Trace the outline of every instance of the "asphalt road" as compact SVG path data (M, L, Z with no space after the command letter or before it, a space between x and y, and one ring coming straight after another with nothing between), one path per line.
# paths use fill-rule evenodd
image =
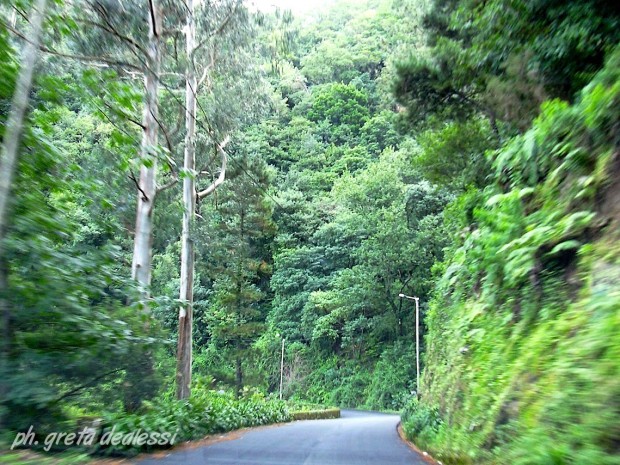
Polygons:
M341 419L299 421L284 425L250 431L238 439L220 442L209 446L173 452L165 458L144 460L137 463L141 465L269 465L425 465L420 456L408 448L398 436L396 428L399 420L398 416L371 412L343 411Z

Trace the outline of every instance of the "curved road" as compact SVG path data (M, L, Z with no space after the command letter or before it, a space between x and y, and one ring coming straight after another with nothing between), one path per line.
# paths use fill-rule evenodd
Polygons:
M143 460L138 464L145 465L346 465L425 465L420 456L412 451L398 436L396 429L399 420L398 416L371 412L343 411L341 419L299 421L281 426L260 429L248 432L238 439L221 442L208 446L174 452L164 458Z

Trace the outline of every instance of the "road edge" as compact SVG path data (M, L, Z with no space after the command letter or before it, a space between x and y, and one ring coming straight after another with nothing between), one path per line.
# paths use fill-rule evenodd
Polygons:
M434 465L443 465L443 463L437 460L425 451L421 451L415 444L408 440L406 436L402 427L402 422L399 421L396 428L399 436L402 441L413 451L420 455L423 460L429 464Z
M168 455L185 450L190 450L201 447L207 447L222 442L235 440L240 438L247 433L253 431L284 426L292 422L281 422L271 424L247 427L223 433L208 435L202 438L178 443L171 448L149 453L142 453L136 456L121 458L98 458L94 457L93 461L89 461L87 465L133 465L140 461L148 459L165 459Z

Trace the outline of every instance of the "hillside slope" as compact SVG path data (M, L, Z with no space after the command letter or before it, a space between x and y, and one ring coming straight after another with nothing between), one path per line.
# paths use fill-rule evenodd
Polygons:
M454 243L439 271L443 274L429 312L426 360L420 400L411 402L404 416L407 434L446 463L534 465L575 463L597 465L620 464L620 246L618 241L620 216L620 49L616 49L605 67L583 91L574 106L557 100L546 103L531 130L509 142L493 156L494 186L463 196L446 211L446 218L453 225Z

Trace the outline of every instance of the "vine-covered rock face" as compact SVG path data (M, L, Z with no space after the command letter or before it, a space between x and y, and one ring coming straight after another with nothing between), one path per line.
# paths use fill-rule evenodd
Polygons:
M603 187L599 196L600 200L598 207L599 212L601 216L609 221L609 229L620 229L620 149L616 148L610 161L608 180L607 184Z
M444 275L428 315L428 348L420 404L410 406L403 421L406 430L440 457L464 462L529 464L554 463L611 464L617 460L617 439L620 434L617 400L620 395L620 272L619 174L620 142L620 51L619 47L573 105L557 101L547 102L529 132L510 141L494 155L495 185L487 187L476 203L467 233L455 236L455 243L447 253ZM458 350L467 345L467 353Z

